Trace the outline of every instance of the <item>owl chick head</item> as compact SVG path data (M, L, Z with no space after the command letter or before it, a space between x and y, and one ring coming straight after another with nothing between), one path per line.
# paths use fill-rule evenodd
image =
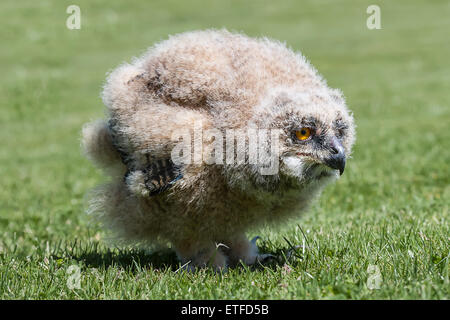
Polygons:
M301 184L316 181L325 181L339 177L343 173L354 142L355 132L353 118L346 106L345 101L340 91L333 89L308 91L304 92L291 89L274 89L261 103L255 111L254 124L259 127L279 129L280 134L279 159L279 176L292 177Z

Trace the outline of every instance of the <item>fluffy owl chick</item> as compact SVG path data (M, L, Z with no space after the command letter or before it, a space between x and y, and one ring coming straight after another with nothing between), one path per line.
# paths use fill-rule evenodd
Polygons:
M221 268L241 262L251 264L266 257L258 253L255 242L247 239L244 233L250 229L267 224L284 222L303 213L325 185L342 174L354 140L354 123L340 91L329 88L323 79L301 54L294 52L281 43L264 38L256 39L222 30L181 33L153 46L141 57L119 67L110 74L104 87L103 99L108 111L108 119L86 125L83 130L83 146L88 157L112 177L111 182L96 189L92 195L91 208L121 239L142 243L171 243L182 263L194 268L210 265Z

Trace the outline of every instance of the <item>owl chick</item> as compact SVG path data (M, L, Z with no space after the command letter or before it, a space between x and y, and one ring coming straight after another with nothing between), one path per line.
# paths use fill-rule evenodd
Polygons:
M88 124L83 128L83 144L86 155L112 177L111 182L101 186L93 192L90 210L100 216L105 224L114 230L120 239L141 243L171 243L182 263L191 268L210 266L219 269L242 262L249 265L266 258L258 250L254 240L248 241L245 231L264 225L289 221L305 211L326 184L338 178L343 172L355 138L354 123L340 91L329 88L324 80L301 54L293 52L282 43L264 38L256 39L223 30L209 30L179 34L150 48L142 57L118 67L108 76L102 95L109 119Z

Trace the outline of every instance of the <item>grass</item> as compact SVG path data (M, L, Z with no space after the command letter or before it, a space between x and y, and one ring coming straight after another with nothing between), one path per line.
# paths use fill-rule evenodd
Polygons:
M0 4L1 71L0 84L0 299L428 299L449 299L449 250L450 76L449 55L450 6L447 1L375 1L381 8L382 30L368 30L366 8L374 1L207 1L151 1L5 1ZM234 269L223 275L204 270L191 274L176 271L180 266L171 251L148 252L134 248L108 248L103 230L84 213L83 194L104 179L81 154L79 146L80 127L87 121L102 117L103 109L99 94L106 72L123 61L141 53L151 44L177 32L212 27L225 27L255 36L265 35L285 41L292 47L303 52L326 78L331 86L343 89L358 126L355 151L341 180L327 189L316 205L295 224L276 230L260 230L262 251L279 255L279 259L264 267ZM82 17L81 30L69 30L65 27L66 7L71 4L80 5ZM67 270L73 264L81 269L80 288L70 289L67 285L73 275ZM381 277L378 288L368 288L374 270L378 267ZM286 258L289 247L298 245L305 246Z

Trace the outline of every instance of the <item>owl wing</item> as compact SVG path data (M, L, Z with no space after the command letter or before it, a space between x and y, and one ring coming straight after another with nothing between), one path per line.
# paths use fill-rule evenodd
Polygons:
M180 180L183 176L181 172L181 168L173 163L171 159L153 159L143 171L145 178L145 185L149 192L149 196L153 196L161 193L169 189L176 181Z

